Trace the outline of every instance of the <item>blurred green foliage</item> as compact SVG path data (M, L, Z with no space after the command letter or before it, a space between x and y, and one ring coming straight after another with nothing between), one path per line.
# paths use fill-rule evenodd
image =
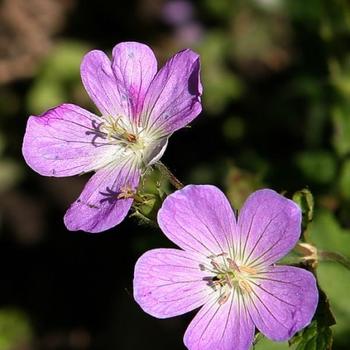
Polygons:
M12 350L29 349L30 344L33 336L31 327L30 322L27 317L23 312L13 309L0 309L0 350Z
M73 100L77 101L82 100L81 96L83 91L81 83L79 67L83 56L88 50L88 46L80 42L68 41L62 41L56 45L54 50L47 56L42 64L40 71L33 83L27 97L27 105L30 113L39 114L46 110L48 106L55 106L61 103ZM87 102L83 100L82 103Z

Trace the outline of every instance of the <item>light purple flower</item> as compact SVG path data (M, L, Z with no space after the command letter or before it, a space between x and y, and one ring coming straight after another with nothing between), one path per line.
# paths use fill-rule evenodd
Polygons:
M291 250L299 239L301 223L301 211L295 203L268 189L260 190L252 194L245 203L237 220L228 201L222 192L213 186L201 185L190 185L166 198L158 214L159 225L167 237L182 249L154 249L141 256L135 266L134 285L134 297L144 311L158 318L165 318L179 315L195 309L203 305L189 326L184 336L184 342L189 350L248 350L253 342L255 327L268 338L277 341L284 341L290 338L298 331L310 323L316 309L318 298L318 293L314 276L304 269L273 264Z
M165 151L170 135L193 120L201 111L200 97L202 90L199 75L200 64L198 55L189 49L177 53L157 72L157 61L151 49L144 44L133 42L124 42L113 47L112 62L102 51L94 50L88 53L84 58L81 65L81 75L86 91L101 112L101 117L72 104L63 104L48 111L40 116L33 116L29 118L23 144L23 155L29 166L42 175L60 177L74 175L92 171L96 172L89 181L78 199L71 205L64 218L67 228L71 230L83 230L89 232L98 232L111 228L122 221L132 205L133 197L141 176L145 169L159 160Z
M172 1L167 1L164 5L162 9L162 16L165 22L171 25L180 26L192 20L193 15L194 11L193 5L187 0L170 0Z

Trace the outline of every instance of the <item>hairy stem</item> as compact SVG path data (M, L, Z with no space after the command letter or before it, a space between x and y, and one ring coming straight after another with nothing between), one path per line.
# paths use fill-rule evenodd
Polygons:
M183 188L184 186L181 181L176 178L175 176L162 162L158 161L156 165L162 174L167 177L170 183L178 190Z
M319 250L318 253L320 260L327 261L333 261L338 263L342 265L348 269L350 269L350 260L346 257L339 253L329 251L325 251Z

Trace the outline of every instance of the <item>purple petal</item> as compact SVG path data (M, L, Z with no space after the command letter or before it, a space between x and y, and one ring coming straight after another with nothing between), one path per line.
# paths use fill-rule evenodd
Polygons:
M233 297L231 296L224 304L220 305L217 300L213 299L202 308L190 324L184 336L184 342L189 350L247 350L251 347L253 340L255 327L246 310L241 296L237 294Z
M113 72L110 61L106 54L98 50L93 50L86 54L83 59L80 67L82 81L88 94L102 114L106 116L112 116L116 117L120 115L129 116L129 104L127 92L124 87L118 84Z
M232 247L232 239L235 234L236 228L236 221L230 205L226 197L218 188L208 185L190 185L168 196L165 200L158 214L158 222L162 230L168 238L184 250L200 253L206 256L215 255L224 252L228 252L229 247Z
M300 237L301 227L301 212L299 207L292 201L269 189L266 189L257 191L248 197L239 215L238 222L238 229L240 233L239 252L239 258L243 263L256 266L262 264L268 265L278 260L289 252L294 246Z
M249 294L250 300L248 304L250 314L256 326L264 335L273 340L278 341L284 341L290 338L297 332L309 324L311 321L316 309L318 301L318 292L315 278L310 272L300 268L285 266L271 266L262 274L260 279L256 279L252 285L253 291Z
M142 108L145 95L148 88L157 71L157 61L152 50L146 45L135 42L126 42L118 44L114 47L113 52L112 68L118 84L127 92L129 103L129 116L137 117Z
M47 176L55 176L57 177L74 175L93 170L97 167L100 162L102 155L106 155L113 151L113 147L110 146L104 136L99 130L100 119L97 116L77 106L70 104L63 104L48 111L40 116L31 116L28 121L23 144L23 154L26 161L30 167L42 175Z
M136 189L138 185L140 176L140 170L132 165L129 160L123 160L119 165L114 164L99 170L92 176L79 197L71 206L66 213L64 219L66 227L71 231L82 230L88 232L100 232L108 229L120 223L126 216L134 199L123 194Z
M188 49L180 52L167 61L164 67L158 72L147 91L144 103L143 123L147 128L159 130L166 134L170 134L176 130L183 127L193 120L201 111L201 105L200 98L202 91L199 74L200 68L199 55Z
M139 258L135 266L134 281L134 297L144 311L158 318L166 318L182 314L197 308L205 303L213 292L205 277L208 277L208 272L201 271L200 266L200 257L197 253L186 252L176 249L156 249L147 252Z

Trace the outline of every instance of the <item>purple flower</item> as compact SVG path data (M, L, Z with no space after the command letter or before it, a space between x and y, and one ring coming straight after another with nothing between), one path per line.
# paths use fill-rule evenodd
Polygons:
M80 196L69 208L64 219L67 228L71 230L83 230L89 232L99 232L110 228L121 222L127 214L133 202L133 196L138 186L141 176L149 166L158 161L164 153L170 134L191 122L201 111L200 97L202 90L199 75L200 64L198 55L189 49L179 52L166 62L165 66L157 72L157 62L153 52L148 46L134 42L125 42L114 46L112 61L101 51L93 50L84 57L81 66L81 75L86 91L101 112L101 117L72 104L63 104L48 111L40 116L33 116L29 118L23 144L23 155L29 166L42 175L60 177L74 175L92 171L97 172L90 179Z
M162 8L162 12L163 18L168 24L176 26L180 26L192 20L194 10L192 4L187 0L172 0L166 2Z
M299 239L301 223L301 211L295 203L268 189L260 190L252 194L245 203L237 219L223 193L215 187L204 185L190 185L167 197L158 215L159 225L168 238L178 245L181 249L156 249L146 252L136 263L134 281L134 297L144 311L158 318L166 318L186 313L203 305L189 326L184 336L184 342L189 350L242 350L249 349L253 341L255 328L272 340L285 341L311 322L318 302L318 293L314 276L304 269L273 264L291 250Z

